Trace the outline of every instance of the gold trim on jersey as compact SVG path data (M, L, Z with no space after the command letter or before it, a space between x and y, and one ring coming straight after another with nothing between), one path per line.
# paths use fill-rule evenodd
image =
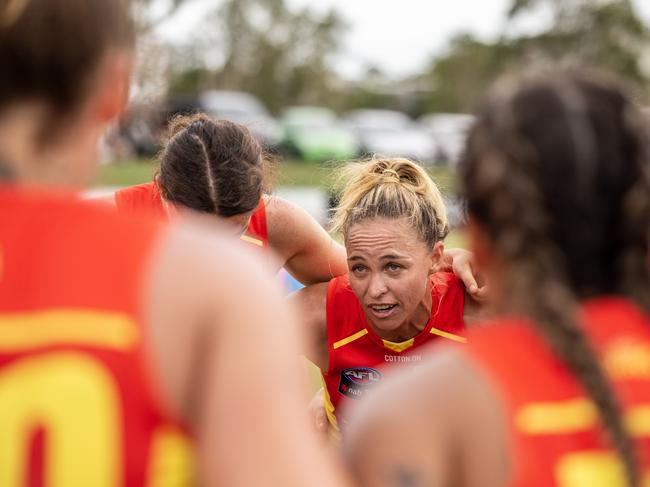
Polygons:
M323 384L323 390L324 404L327 418L330 425L329 432L329 436L333 439L338 441L341 437L340 430L337 419L335 413L335 407L333 404L327 388L326 384Z
M605 369L612 378L629 380L636 379L644 380L650 378L650 345L639 341L631 337L626 337L619 339L608 347L604 353L603 365Z
M632 435L646 437L650 436L650 405L643 405L639 406L633 407L625 414L625 424Z
M413 346L416 339L412 338L406 341L397 343L382 339L383 345L387 348L399 353Z
M518 429L527 434L535 435L546 434L564 434L587 430L595 426L598 420L598 413L593 403L585 398L580 398L564 401L531 403L524 406L516 413L515 422Z
M262 240L243 234L240 237L241 240L258 246L262 247L264 246L264 242Z
M352 335L349 336L338 341L333 344L333 349L337 349L350 343L368 334L368 330L364 328L364 329L357 332Z
M432 327L430 331L431 334L433 334L461 343L465 343L467 342L467 338L448 332Z
M585 431L595 428L600 420L598 412L594 404L586 398L579 398L563 401L530 403L519 409L515 416L515 424L518 429L525 434L534 435L551 435L568 434ZM624 420L628 430L633 437L650 437L650 404L644 404L629 408L624 415Z
M147 487L171 487L197 485L197 481L195 477L196 467L194 446L187 436L177 428L165 425L157 428L153 435L150 449Z
M140 331L132 319L126 314L102 311L65 309L29 312L0 314L0 351L7 352L22 352L47 346L67 344L125 350L132 348L138 341L140 337Z

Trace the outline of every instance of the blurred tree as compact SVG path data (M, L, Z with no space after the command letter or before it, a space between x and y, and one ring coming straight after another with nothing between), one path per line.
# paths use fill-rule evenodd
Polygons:
M477 40L467 34L462 34L453 39L447 53L433 60L429 68L419 79L422 86L428 86L429 90L423 90L420 96L419 108L414 115L429 112L467 112L473 110L478 99L492 81L511 66L519 62L521 53L517 44L504 41L493 44L485 43Z
M172 95L184 94L209 87L240 90L252 93L264 101L271 111L276 113L283 107L293 104L321 104L332 101L337 93L337 77L331 65L331 60L338 50L342 33L345 27L340 17L333 10L319 18L306 9L296 12L287 8L284 0L227 0L206 20L198 46L204 53L210 51L212 56L219 58L219 67L212 70L212 75L207 76L205 63L186 67L175 76L172 86ZM187 56L184 48L183 57Z
M182 4L187 2L187 0L131 0L131 6L133 11L133 15L140 35L146 32L156 25L175 13Z
M650 39L648 29L639 18L630 0L512 0L507 19L514 20L527 11L545 8L552 12L552 23L546 30L535 36L503 37L495 43L480 42L469 35L462 35L455 38L445 53L432 60L428 70L416 79L429 87L420 96L419 111L467 111L473 109L477 100L488 85L505 72L520 70L528 66L562 63L567 65L596 67L614 72L647 89L648 83L648 73L644 71L641 61Z
M648 28L640 19L631 0L604 0L596 1L574 0L513 0L508 15L512 19L529 10L544 8L550 9L553 15L553 22L550 28L539 36L521 39L521 49L527 52L537 52L538 56L570 63L599 67L613 71L638 83L646 83L648 79L640 63L644 51L650 38Z

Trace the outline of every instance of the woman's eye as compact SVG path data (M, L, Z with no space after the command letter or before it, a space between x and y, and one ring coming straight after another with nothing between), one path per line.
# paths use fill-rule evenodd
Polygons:
M356 265L354 266L353 266L352 270L354 273L358 273L362 272L366 269L365 266L360 265Z

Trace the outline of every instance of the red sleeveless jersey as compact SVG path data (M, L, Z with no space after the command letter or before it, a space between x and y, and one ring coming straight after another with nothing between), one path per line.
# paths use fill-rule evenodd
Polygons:
M55 486L102 486L185 485L191 478L191 444L180 422L167 412L158 395L156 380L150 375L146 336L142 316L142 290L153 246L162 238L160 226L146 220L118 217L111 211L59 194L3 187L0 195L0 485L16 487Z
M156 183L153 181L151 182L120 189L115 192L115 202L118 212L127 214L142 213L153 216L161 220L168 220L168 213L166 209L158 187ZM264 248L268 248L268 235L266 214L264 198L261 198L258 206L253 213L248 226L241 239L254 245Z
M251 216L247 229L240 238L243 240L263 248L267 249L269 245L268 238L267 220L264 197L262 197L257 207Z
M161 220L168 220L168 214L164 206L163 201L158 186L153 181L148 183L132 186L118 190L114 193L115 202L118 212L126 214L136 214L138 213L153 216Z
M622 468L595 407L575 378L566 367L551 351L534 327L517 320L505 320L487 324L471 334L470 343L460 351L485 372L501 397L509 420L509 431L513 472L509 485L515 487L575 487L626 487ZM583 307L580 320L591 344L599 356L601 363L613 386L622 408L626 425L635 441L637 454L646 482L650 477L650 320L626 300L616 298L592 300Z
M329 421L336 431L343 427L339 407L346 398L360 399L366 391L382 378L381 370L385 365L416 366L422 359L421 346L442 338L461 342L465 342L463 316L464 290L457 277L451 273L438 273L431 276L432 314L425 328L415 337L404 342L396 343L385 340L378 336L368 324L362 306L350 286L347 275L336 277L330 281L327 292L327 327L329 366L327 371L323 376L326 387L326 407Z

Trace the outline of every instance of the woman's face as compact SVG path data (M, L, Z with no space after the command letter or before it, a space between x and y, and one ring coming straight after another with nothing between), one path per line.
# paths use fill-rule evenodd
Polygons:
M442 244L437 244L432 251L419 237L415 229L409 226L407 219L374 218L362 221L350 227L346 240L346 246L350 285L358 298L371 325L379 332L389 332L398 330L410 321L429 292L429 277L438 261L442 252Z

